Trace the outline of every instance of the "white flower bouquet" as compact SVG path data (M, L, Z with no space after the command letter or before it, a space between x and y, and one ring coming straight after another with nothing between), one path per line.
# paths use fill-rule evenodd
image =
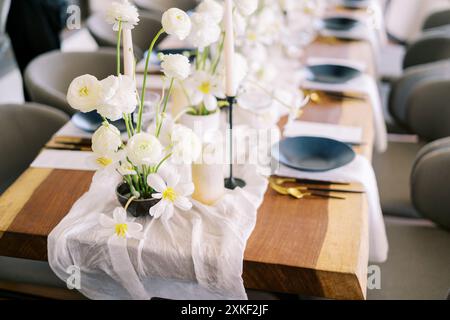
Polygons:
M112 75L101 81L92 75L83 75L73 80L68 89L67 100L72 107L83 112L97 111L103 117L103 123L92 136L92 148L97 163L101 169L107 167L115 169L123 178L123 182L117 187L119 200L127 209L132 207L131 213L135 216L149 214L156 218L162 217L169 218L173 213L174 205L183 210L189 210L192 205L187 197L193 193L193 183L180 183L180 175L167 163L169 159L178 163L189 164L197 158L201 151L201 144L198 138L190 129L174 123L166 118L166 111L174 80L182 81L187 78L191 69L189 61L184 55L161 55L163 73L170 82L168 93L164 94L157 108L155 124L146 131L141 127L150 54L147 54L142 90L139 96L136 86L134 70L128 74L121 74L121 38L125 38L126 32L130 32L139 21L138 10L126 1L113 2L107 12L107 21L113 25L113 29L118 32L117 43L117 75ZM185 12L176 8L171 8L162 15L162 28L154 37L149 49L151 53L157 40L164 32L175 36L182 40L190 34L192 22ZM124 143L120 131L110 122L123 119L126 126L128 141ZM130 59L130 53L124 47L124 60ZM137 107L137 119L131 119ZM122 203L124 198L127 204Z

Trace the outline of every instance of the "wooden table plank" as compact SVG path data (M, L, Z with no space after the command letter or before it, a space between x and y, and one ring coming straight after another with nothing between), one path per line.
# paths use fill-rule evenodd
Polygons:
M257 225L248 242L245 253L243 278L247 287L258 289L318 296L330 298L361 299L365 298L365 287L368 249L367 218L367 208L365 195L348 195L346 201L319 199L309 199L300 201L277 195L273 191L268 190L263 204L258 212ZM46 261L47 256L46 237L68 211L72 205L88 188L93 172L82 171L38 169L30 167L0 198L0 255ZM364 155L370 159L373 145L373 132L371 108L367 102L341 101L325 99L321 105L310 104L306 109L302 119L308 121L318 121L363 126L366 145L356 148L357 152ZM319 39L308 51L308 55L348 58L365 62L371 68L370 46L362 42L343 42L338 45L331 45Z

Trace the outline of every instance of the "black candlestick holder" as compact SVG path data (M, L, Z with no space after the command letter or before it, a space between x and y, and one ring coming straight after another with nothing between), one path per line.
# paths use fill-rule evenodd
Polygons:
M245 187L246 183L245 181L239 178L234 177L233 172L233 106L236 100L235 97L229 97L228 95L227 100L229 105L228 110L229 135L230 144L229 145L229 177L225 178L224 182L225 188L233 190L237 187L241 188Z

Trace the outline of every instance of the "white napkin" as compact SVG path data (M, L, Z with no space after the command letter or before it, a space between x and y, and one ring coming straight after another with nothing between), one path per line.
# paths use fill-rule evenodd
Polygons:
M342 182L358 182L363 185L367 195L369 210L369 261L379 263L386 261L388 252L388 244L384 222L380 204L378 189L375 175L372 167L368 160L362 156L357 155L355 159L347 165L336 169L324 172L307 172L293 169L280 164L280 168L276 169L275 174L284 177L292 177L300 179L306 179Z
M356 144L362 144L362 128L358 127L346 126L313 122L299 121L292 121L287 124L284 129L284 137L305 136L314 136L328 138L337 140L345 143Z
M376 140L376 150L380 153L386 151L388 142L387 137L387 131L383 113L382 102L377 84L373 78L366 74L361 74L361 75L345 83L339 84L332 84L309 81L305 80L302 85L303 88L307 89L339 92L352 91L367 94L370 100L373 111ZM311 64L326 63L334 63L337 59L319 58L315 58L308 60L307 65L311 60ZM349 66L351 65L355 66L354 62L348 61L350 62L341 62L340 64Z
M94 155L92 152L80 151L54 150L43 150L32 163L30 167L39 168L66 169L69 170L80 170L95 171L99 168L96 164L94 160Z
M56 132L54 136L65 136L69 137L86 138L90 138L92 137L92 133L87 132L80 129L74 125L72 121L69 121L61 128Z

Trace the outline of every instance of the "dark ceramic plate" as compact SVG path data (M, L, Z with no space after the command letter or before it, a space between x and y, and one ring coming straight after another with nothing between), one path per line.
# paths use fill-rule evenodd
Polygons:
M287 166L301 171L320 172L335 169L343 166L351 162L355 157L355 153L349 145L332 139L317 137L298 136L300 137L285 138L272 148L272 156L281 163Z
M307 73L307 79L311 81L325 83L337 84L338 83L344 83L356 77L362 72L354 68L348 66L329 64L319 64L317 65L311 65L306 67Z
M95 111L90 112L86 113L79 112L75 113L72 117L72 121L76 127L84 131L89 132L95 132L101 125L103 121L102 117ZM126 126L124 121L121 119L111 123L115 126L122 132L126 132Z
M340 31L345 31L350 30L360 23L359 21L351 18L343 17L332 17L328 18L325 18L323 21L325 29Z

